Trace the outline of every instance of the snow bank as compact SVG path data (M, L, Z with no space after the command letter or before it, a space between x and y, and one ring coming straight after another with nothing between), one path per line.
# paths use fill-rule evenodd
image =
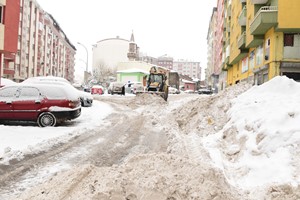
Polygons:
M250 190L254 196L255 188L261 191L265 187L273 186L279 184L287 184L291 187L297 187L300 182L300 153L300 100L300 84L286 77L276 77L262 85L253 87L236 98L232 102L232 106L227 113L229 120L223 128L217 133L207 137L203 141L204 145L210 153L211 158L214 160L215 164L224 170L231 183L237 187Z

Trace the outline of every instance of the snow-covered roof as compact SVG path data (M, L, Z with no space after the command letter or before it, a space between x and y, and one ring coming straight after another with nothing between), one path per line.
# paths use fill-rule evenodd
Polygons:
M121 70L117 71L117 73L140 73L149 74L149 72L141 69L135 68L131 68L133 69Z
M194 84L195 82L194 81L190 81L188 80L182 79L182 82L185 83L189 83Z

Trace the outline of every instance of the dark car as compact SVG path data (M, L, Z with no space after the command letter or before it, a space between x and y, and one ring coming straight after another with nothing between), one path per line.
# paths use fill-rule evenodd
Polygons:
M0 120L5 121L32 121L37 122L40 127L54 126L58 123L68 120L74 119L80 116L81 112L81 104L78 93L70 90L71 86L70 88L57 84L15 84L17 85L6 86L0 89Z
M108 88L108 94L114 95L115 94L122 94L123 88L124 86L125 88L125 84L121 82L111 82Z
M91 107L93 103L93 97L91 93L86 92L79 90L78 89L78 93L80 97L81 105L83 107Z
M210 95L214 92L210 89L204 88L202 88L198 90L198 94L203 94Z

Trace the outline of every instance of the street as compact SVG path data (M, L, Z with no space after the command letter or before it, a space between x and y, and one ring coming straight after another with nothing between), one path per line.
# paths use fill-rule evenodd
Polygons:
M288 144L296 142L292 139L280 145L282 149L294 148L293 159L284 161L288 156L283 153L288 151L280 151L282 155L270 152L265 147L265 153L248 155L247 139L238 135L237 126L233 124L231 110L242 108L234 106L233 101L238 96L246 91L251 86L241 85L216 95L206 95L190 94L170 95L167 103L160 97L145 94L126 96L112 95L94 96L95 106L82 110L95 118L94 112L100 112L101 109L96 110L97 101L101 102L102 108L109 106L112 110L97 126L87 129L72 137L67 141L57 141L51 148L31 154L27 154L21 159L10 160L9 165L1 164L0 169L0 199L6 200L13 199L44 199L99 199L103 200L116 199L139 199L143 200L162 199L208 199L244 200L265 199L285 199L296 200L299 196L299 190L283 182L275 185L276 180L283 179L294 181L299 179L298 172L299 150ZM261 158L259 164L265 167L265 175L269 171L275 172L268 176L260 176L262 169L254 166L249 162L243 164L243 160L249 160ZM80 127L80 120L87 122L88 118L81 118L69 127ZM254 122L252 129L247 125L246 130L255 130ZM273 140L267 140L266 145L270 144ZM261 137L258 129L256 137ZM252 179L256 182L243 182ZM294 176L287 176L288 172ZM250 110L255 112L256 108Z

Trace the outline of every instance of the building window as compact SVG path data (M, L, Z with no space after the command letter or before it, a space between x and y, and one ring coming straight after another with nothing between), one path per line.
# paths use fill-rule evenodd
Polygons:
M270 52L270 39L267 39L265 43L265 60L269 60Z
M2 5L0 5L0 23L4 24L3 16L4 6Z
M284 34L284 46L294 46L294 34Z

